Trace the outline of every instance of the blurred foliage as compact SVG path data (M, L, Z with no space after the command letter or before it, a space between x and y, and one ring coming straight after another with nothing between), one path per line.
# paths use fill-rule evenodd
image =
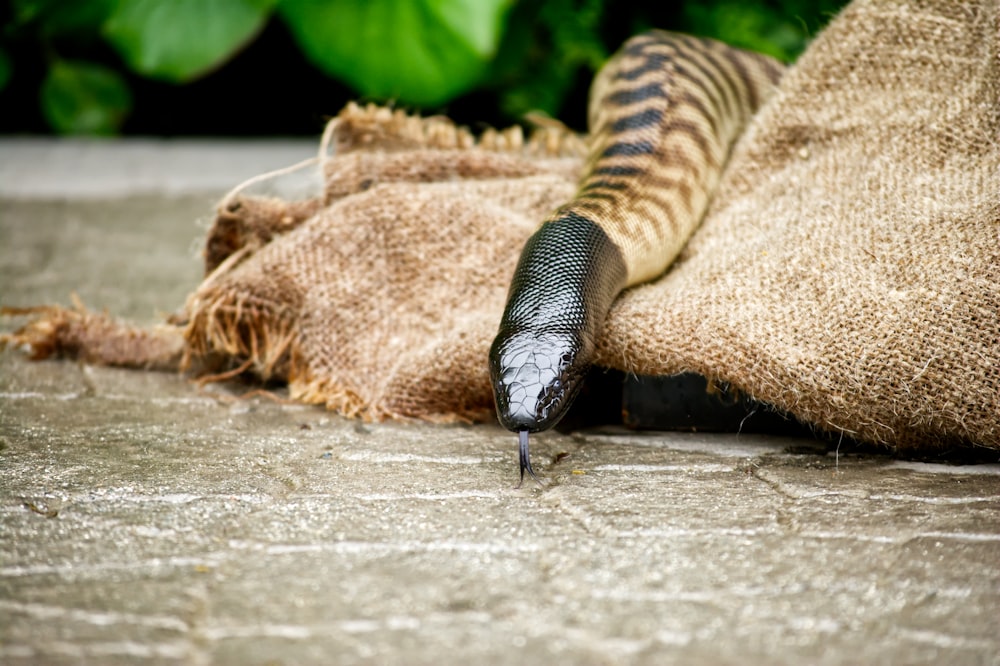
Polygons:
M568 92L575 85L577 72L583 71L589 79L611 53L601 38L601 24L605 6L611 0L547 0L543 2L520 2L511 15L510 24L493 65L489 86L497 95L502 113L512 118L519 118L528 112L541 112L551 116L557 115Z
M5 87L9 80L11 75L11 63L9 58L4 50L0 49L0 92Z
M117 3L101 25L102 34L115 48L129 68L142 75L177 83L190 81L210 71L230 57L257 34L269 17L276 0L124 0Z
M54 62L41 85L40 94L41 108L51 127L61 134L107 135L115 133L131 109L132 101L128 87L117 72L98 64L65 60L59 60Z
M496 52L510 0L385 0L317 2L286 0L280 4L279 13L310 60L326 73L344 81L365 96L383 99L397 99L407 104L434 107L464 93L481 81Z
M758 0L751 2L744 0L721 0L714 3L689 3L684 5L683 20L689 32L711 36L731 44L770 55L785 62L791 62L804 49L813 30L819 26L819 19L833 14L843 3L818 0L811 2L803 2L795 0L773 3Z
M513 122L529 111L541 111L579 126L584 111L587 82L615 48L629 36L654 27L710 36L791 62L845 0L696 0L650 3L639 0L204 0L11 0L8 8L0 10L0 115L33 89L39 115L55 133L106 134L121 131L152 85L169 86L178 93L236 69L240 54L253 48L263 32L284 31L297 55L263 54L241 86L247 98L232 103L259 105L231 110L249 114L269 103L295 105L295 83L285 83L280 100L267 87L298 80L310 66L332 79L328 86L351 96L461 115L462 110L492 122ZM276 73L259 64L271 61L286 68Z

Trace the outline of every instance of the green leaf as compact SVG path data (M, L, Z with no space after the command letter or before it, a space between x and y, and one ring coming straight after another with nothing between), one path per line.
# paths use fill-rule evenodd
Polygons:
M330 0L326 2L307 0L282 0L279 12L308 58L326 73L349 84L364 96L399 101L405 104L430 107L438 106L471 89L481 80L496 52L510 0Z
M12 66L10 60L5 51L0 48L0 91L2 91L9 81L12 73Z
M103 66L79 61L55 61L41 86L40 100L43 113L51 126L61 134L115 134L132 108L131 94L125 82L119 74Z
M187 82L207 73L224 62L254 37L267 21L276 0L119 0L116 8L104 24L103 32L107 40L115 47L132 70L145 76L177 83Z

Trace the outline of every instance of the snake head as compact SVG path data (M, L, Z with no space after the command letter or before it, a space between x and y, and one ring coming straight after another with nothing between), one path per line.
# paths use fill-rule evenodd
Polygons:
M550 429L565 415L579 390L593 358L597 339L612 302L624 286L627 272L622 253L599 225L582 215L557 211L552 219L544 223L526 242L513 277L507 302L497 335L490 350L490 369L499 421L508 430L534 432Z
M522 331L497 335L490 352L490 368L498 417L502 425L509 430L535 432L543 431L555 426L568 410L580 387L589 367L593 347L577 333Z

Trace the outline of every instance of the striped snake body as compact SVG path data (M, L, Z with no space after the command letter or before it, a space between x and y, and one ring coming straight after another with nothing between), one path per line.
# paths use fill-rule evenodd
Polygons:
M521 481L526 471L536 479L529 457L528 434L552 428L566 413L590 366L599 332L614 300L624 288L655 278L666 270L701 221L732 145L781 77L783 66L765 56L733 48L719 42L654 30L630 39L599 73L592 86L588 114L591 148L577 195L550 215L527 241L515 271L499 331L490 350L489 363L499 421L505 428L519 433Z

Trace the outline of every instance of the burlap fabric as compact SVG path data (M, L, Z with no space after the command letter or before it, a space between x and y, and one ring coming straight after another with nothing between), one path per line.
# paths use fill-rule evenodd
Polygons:
M1000 448L1000 11L996 0L858 0L832 21L790 72L735 149L706 219L676 264L663 278L625 293L613 309L599 346L599 364L643 374L702 373L824 429L900 448L972 445ZM579 142L557 129L526 143L514 132L474 139L445 120L422 120L353 105L342 113L331 130L336 152L324 165L328 184L322 201L296 202L236 195L224 201L206 247L207 278L186 305L185 354L189 364L237 366L288 380L292 397L364 418L490 419L493 409L486 362L520 246L549 210L572 195L581 163Z
M525 240L544 215L574 193L584 151L581 140L563 129L544 130L526 142L518 129L489 133L475 141L471 134L442 119L421 119L383 108L348 106L332 124L335 157L324 164L327 185L321 212L305 220L301 212L311 204L237 195L223 202L207 243L206 266L213 271L187 303L189 360L248 359L253 370L263 377L287 378L293 399L323 404L342 413L371 420L412 417L430 420L486 420L492 417L492 396L486 364L487 350L498 325L514 263Z
M1000 10L996 1L856 1L828 26L782 81L779 93L760 114L736 148L705 222L671 272L654 284L631 291L613 310L601 345L600 360L606 364L654 374L689 369L725 379L763 401L775 404L818 426L901 447L947 445L964 441L1000 448Z

